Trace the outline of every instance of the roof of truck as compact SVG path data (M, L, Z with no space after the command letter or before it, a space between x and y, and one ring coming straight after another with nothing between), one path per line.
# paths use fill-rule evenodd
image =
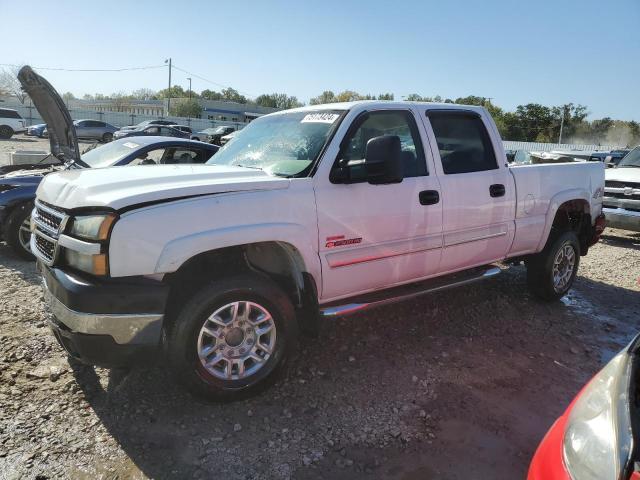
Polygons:
M468 110L483 111L484 107L480 106L456 104L452 103L419 102L411 101L398 101L376 100L363 100L359 101L332 103L313 105L309 105L293 109L278 111L268 115L275 115L289 112L304 111L331 110L350 110L368 106L379 106L403 108L410 106L428 107L436 109L461 110Z

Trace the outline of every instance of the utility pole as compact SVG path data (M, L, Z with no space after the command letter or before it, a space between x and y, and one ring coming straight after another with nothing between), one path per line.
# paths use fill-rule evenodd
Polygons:
M191 88L192 83L192 79L190 77L186 79L189 81L189 100L191 100L192 92L191 94L192 90Z
M166 64L168 62L169 69L168 84L168 89L167 108L167 117L170 113L170 109L171 91L171 84L172 64L172 60L170 57L168 60L164 60Z
M558 144L562 144L562 138L564 122L564 119L567 113L567 105L563 106L561 120L560 127Z

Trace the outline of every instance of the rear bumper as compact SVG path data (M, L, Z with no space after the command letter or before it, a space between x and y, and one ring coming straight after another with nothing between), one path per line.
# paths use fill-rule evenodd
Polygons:
M638 232L640 232L640 212L633 211L620 208L612 208L604 207L603 211L606 217L607 225L609 227L616 228Z
M50 326L57 340L70 355L83 362L95 365L110 367L127 365L149 357L151 352L156 351L160 343L168 287L161 283L142 278L104 281L88 281L83 277L55 268L50 268L38 263L43 277L45 302L51 313Z

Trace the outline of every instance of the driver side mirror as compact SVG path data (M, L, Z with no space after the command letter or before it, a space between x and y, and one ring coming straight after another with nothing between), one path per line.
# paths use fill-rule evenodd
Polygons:
M366 145L365 158L361 160L339 160L337 168L332 169L329 180L333 183L356 183L364 181L376 185L380 184L399 183L403 181L403 164L400 137L393 135L385 135L369 139Z
M403 179L403 167L401 145L400 138L396 135L386 135L372 138L368 141L366 147L364 164L367 175L367 181L371 184L379 184L400 183Z

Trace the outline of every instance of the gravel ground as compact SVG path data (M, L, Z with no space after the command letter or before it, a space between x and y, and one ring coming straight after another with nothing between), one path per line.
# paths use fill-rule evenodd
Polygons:
M486 282L387 307L332 322L318 339L303 339L300 353L273 387L255 398L227 405L209 404L193 398L174 385L163 368L109 371L70 364L47 328L38 276L33 264L15 259L4 244L0 246L0 478L211 478L357 478L412 479L523 478L536 445L582 384L632 337L640 325L640 235L611 230L583 261L574 291L557 304L538 303L526 291L524 267L513 268Z
M32 263L17 260L0 242L0 478L209 478L349 478L417 479L524 478L532 453L546 431L584 382L640 330L640 235L609 229L605 237L582 261L574 291L556 304L542 304L526 291L524 267L516 267L489 281L331 322L318 339L303 338L299 354L273 388L252 399L226 405L202 403L175 386L162 367L109 371L70 363L48 330L38 276ZM8 163L8 152L15 149L48 150L48 141L20 136L0 143L0 164Z

